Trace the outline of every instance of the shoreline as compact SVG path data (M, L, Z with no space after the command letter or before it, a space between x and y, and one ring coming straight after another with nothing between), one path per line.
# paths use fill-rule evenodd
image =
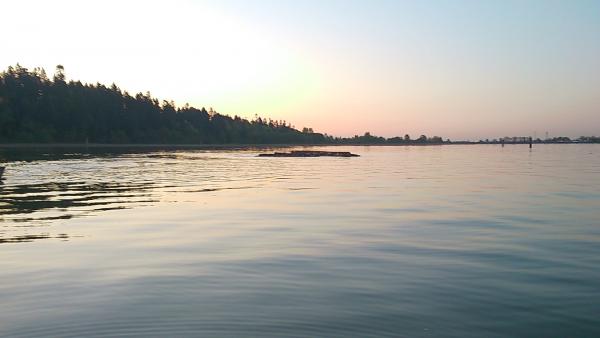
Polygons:
M317 144L254 144L250 143L236 144L120 144L82 143L9 143L5 144L0 144L0 148L256 148L309 147L342 146L430 146L453 145L450 143L410 144Z
M176 149L225 149L248 148L279 148L302 147L332 147L355 146L381 146L388 147L411 146L441 146L464 145L494 145L501 146L501 143L462 142L458 141L450 143L419 143L397 144L369 144L365 143L349 144L120 144L82 143L8 143L4 144L0 143L0 149L20 149L43 148L153 148ZM558 144L596 144L591 142L543 142L539 143L533 143L533 145ZM527 145L530 143L505 143L504 146L515 145Z

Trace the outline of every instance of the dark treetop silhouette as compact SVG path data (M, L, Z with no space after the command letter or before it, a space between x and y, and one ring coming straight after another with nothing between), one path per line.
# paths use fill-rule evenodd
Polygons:
M187 105L177 108L173 101L159 101L148 93L131 95L114 84L109 87L99 83L85 84L79 81L66 81L64 68L60 64L51 80L43 68L35 68L31 71L17 64L0 73L0 143L74 143L137 144L409 144L444 143L440 137L428 138L424 135L415 140L405 137L386 138L373 136L369 133L351 138L335 138L326 134L316 133L310 127L299 131L286 122L257 117L250 121L237 116L231 117L204 108L198 109Z

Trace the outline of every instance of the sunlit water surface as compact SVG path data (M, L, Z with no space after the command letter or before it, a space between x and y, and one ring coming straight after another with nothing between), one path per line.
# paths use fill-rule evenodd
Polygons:
M361 154L359 158L257 158L260 150L100 151L64 150L57 152L0 149L0 159L8 167L0 191L0 336L5 337L424 337L600 337L600 145L535 145L532 151L523 145L505 146L352 147L336 148Z

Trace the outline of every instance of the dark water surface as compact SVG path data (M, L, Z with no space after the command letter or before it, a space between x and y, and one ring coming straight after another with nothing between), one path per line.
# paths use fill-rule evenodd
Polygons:
M350 147L332 148L361 154L360 158L257 158L258 150L109 151L90 153L73 149L58 153L0 149L0 160L7 168L0 190L0 337L483 337L600 337L600 145L535 145L531 151L524 145L506 146Z

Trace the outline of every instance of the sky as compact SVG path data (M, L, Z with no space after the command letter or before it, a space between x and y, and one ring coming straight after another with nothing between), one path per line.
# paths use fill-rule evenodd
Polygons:
M28 68L43 67L52 75L57 64L64 65L67 78L92 83L115 84L131 93L150 91L156 98L173 100L179 105L213 108L221 113L252 118L257 115L286 120L298 128L306 127L337 136L350 136L367 132L388 137L407 134L471 140L509 136L559 136L600 135L600 1L550 0L490 1L292 0L144 1L65 1L0 0L0 70L18 63Z

